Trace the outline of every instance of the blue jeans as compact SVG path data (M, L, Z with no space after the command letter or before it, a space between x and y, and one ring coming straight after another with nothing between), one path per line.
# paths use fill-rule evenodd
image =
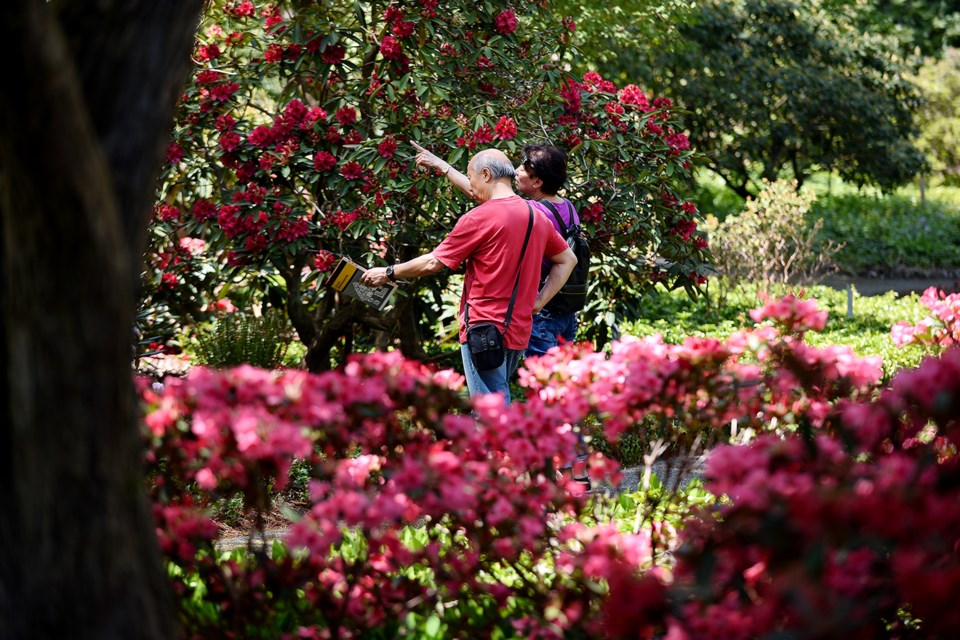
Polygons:
M467 343L461 343L461 352L467 384L470 396L498 392L503 395L507 405L511 402L509 381L517 369L523 352L522 350L506 349L504 362L500 367L486 371L478 371L474 365Z
M533 316L533 326L530 341L525 355L529 357L543 355L551 348L558 345L561 337L568 342L572 342L576 339L577 327L576 313L559 314L550 312L545 309Z

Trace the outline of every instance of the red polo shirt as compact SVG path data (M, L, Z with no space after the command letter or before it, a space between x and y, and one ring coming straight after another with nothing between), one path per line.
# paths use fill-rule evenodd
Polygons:
M460 342L465 342L464 308L469 303L469 323L494 322L502 328L516 278L518 263L529 219L528 203L517 195L506 198L489 200L468 212L460 218L451 232L433 252L434 257L451 270L457 270L466 262L464 286L460 307ZM541 260L563 253L569 246L546 217L534 209L532 230L523 258L517 296L509 328L505 336L505 346L510 349L523 350L528 346L532 325L532 311L538 291Z

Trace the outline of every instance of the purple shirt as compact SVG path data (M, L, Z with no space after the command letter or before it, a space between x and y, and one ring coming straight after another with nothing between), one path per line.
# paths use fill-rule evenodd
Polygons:
M568 199L563 199L563 202L559 203L550 202L550 205L555 207L564 223L568 228L571 224L580 225L580 220L575 208ZM529 200L533 207L547 217L556 230L563 235L563 231L553 213L543 201ZM549 271L553 263L549 260L544 260L542 264L545 271Z

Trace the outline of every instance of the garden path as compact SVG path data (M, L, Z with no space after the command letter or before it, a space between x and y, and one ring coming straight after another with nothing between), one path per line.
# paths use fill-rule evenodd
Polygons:
M823 284L839 290L845 290L850 284L857 294L864 296L881 295L890 291L894 291L899 295L906 295L912 293L921 293L930 286L936 286L948 293L960 292L960 272L923 277L878 277L844 276L838 275L825 278Z

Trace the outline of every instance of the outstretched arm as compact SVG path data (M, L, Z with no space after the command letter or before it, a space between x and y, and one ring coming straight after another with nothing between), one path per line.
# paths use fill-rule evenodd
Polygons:
M467 176L459 171L447 162L441 159L415 142L411 141L412 146L418 151L416 158L416 163L421 166L438 169L446 176L448 180L462 192L470 198L475 199Z
M399 280L410 279L436 273L443 269L444 265L434 257L432 253L428 253L403 263L394 265L394 279ZM361 277L361 282L367 286L378 287L389 283L386 273L386 268L376 267L367 270Z

